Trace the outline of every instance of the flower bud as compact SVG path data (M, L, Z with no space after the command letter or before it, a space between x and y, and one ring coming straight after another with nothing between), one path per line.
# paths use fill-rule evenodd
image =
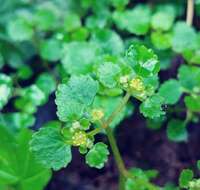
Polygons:
M76 121L72 123L72 128L75 129L80 129L81 127L80 123L77 121Z
M104 116L104 112L100 109L93 109L91 115L92 115L92 119L93 121L97 121L103 118Z
M129 76L127 75L123 75L125 76L121 76L119 80L120 84L125 88L129 87L128 86L128 84Z

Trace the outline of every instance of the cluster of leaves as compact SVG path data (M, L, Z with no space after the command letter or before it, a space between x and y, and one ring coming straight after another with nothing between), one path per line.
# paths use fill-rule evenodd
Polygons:
M157 56L149 49L143 46L137 45L135 46L131 46L127 51L125 57L115 58L115 59L110 55L103 55L99 58L100 62L95 63L87 73L78 73L72 74L68 80L58 86L56 93L57 114L60 120L64 123L62 127L54 128L50 127L42 128L36 133L34 135L31 143L31 147L36 156L49 167L51 167L57 170L67 165L71 160L71 155L70 146L78 146L81 154L86 154L86 163L92 167L101 168L103 167L109 153L106 145L101 142L94 144L94 136L91 130L93 126L100 128L102 122L109 118L110 114L116 109L118 105L123 99L123 93L124 91L143 102L140 107L143 114L151 117L163 115L164 113L161 108L163 98L154 93L158 82L157 73L159 70L159 66ZM116 126L125 115L133 109L129 105L123 109L118 118L112 121L111 126ZM105 104L110 98L114 105ZM105 91L109 91L113 94L105 94Z
M27 189L34 184L34 190L40 190L45 186L51 175L49 169L58 170L68 165L72 159L71 147L77 147L80 153L85 156L85 162L91 167L101 169L108 160L109 151L108 146L103 142L96 142L95 135L99 133L104 133L107 127L114 129L123 119L129 116L136 110L134 103L137 99L139 103L139 111L146 119L147 128L158 129L166 123L167 127L166 131L168 139L177 142L188 140L187 124L191 122L197 122L200 110L200 32L179 19L184 15L186 4L181 0L156 3L152 6L148 4L133 3L128 0L53 0L49 1L35 0L6 0L1 3L0 14L1 18L0 25L0 129L0 146L0 188L4 189L8 186L15 189ZM35 115L39 107L48 102L50 95L55 92L56 96L57 114L59 120L49 122L31 136L32 132L29 128L34 126L36 120ZM149 181L158 175L154 170L145 171L135 168L130 170L131 177L126 179L126 190L133 189L142 189L155 190L160 189ZM177 77L169 79L159 84L158 72L173 68L172 59L178 54L182 56L184 63L178 68ZM191 171L185 170L180 176L180 188L198 189L199 181L193 178ZM166 185L165 190L175 190L176 186ZM124 104L126 97L130 97L132 101ZM117 117L114 112L123 105ZM200 3L196 0L197 15ZM14 158L10 158L11 151L16 154ZM182 112L186 115L183 120Z

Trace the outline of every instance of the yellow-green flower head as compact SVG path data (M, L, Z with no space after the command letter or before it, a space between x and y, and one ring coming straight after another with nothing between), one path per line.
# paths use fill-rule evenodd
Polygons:
M75 146L82 146L86 145L87 141L87 136L85 132L83 131L79 131L75 133L72 138L72 145Z
M131 80L129 84L129 85L132 91L133 90L139 91L142 92L140 91L144 91L145 88L143 82L140 78L135 78Z
M104 117L104 113L103 110L99 109L93 109L91 113L92 117L93 122L94 121L98 121L100 120Z

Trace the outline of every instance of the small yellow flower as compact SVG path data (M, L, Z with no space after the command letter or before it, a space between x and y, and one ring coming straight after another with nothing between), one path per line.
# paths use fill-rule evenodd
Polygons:
M100 109L93 109L91 115L92 115L92 119L93 121L97 121L103 118L104 116L104 112Z
M140 91L144 91L145 88L143 82L140 78L135 78L131 80L129 84L130 88L133 90Z
M86 145L87 141L87 136L85 132L83 131L79 131L75 133L72 138L72 145L75 146L82 146Z

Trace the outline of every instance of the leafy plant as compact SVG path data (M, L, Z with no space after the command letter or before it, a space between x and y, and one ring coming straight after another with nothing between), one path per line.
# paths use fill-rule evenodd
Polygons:
M1 18L0 25L0 133L0 189L7 190L43 190L51 176L51 169L56 171L68 166L73 158L72 149L76 148L85 159L85 163L92 168L101 169L106 165L111 155L114 157L119 174L119 190L156 190L160 189L169 190L187 189L196 190L200 189L200 182L192 169L184 169L181 173L179 179L179 186L168 183L162 188L151 181L159 175L157 170L144 170L140 168L126 168L117 145L115 134L117 126L127 117L132 116L135 112L141 114L141 119L146 121L147 127L153 130L159 130L162 126L166 126L166 135L168 140L178 143L187 141L189 137L188 129L189 123L199 123L200 101L200 34L197 27L192 26L194 10L198 16L199 1L187 0L186 21L182 20L186 4L181 1L165 1L145 3L137 3L126 0L70 0L66 1L56 0L49 1L13 0L1 1L0 14ZM47 119L41 124L38 120L38 112L50 99L55 99L58 120ZM174 71L172 58L181 57L181 63L177 65ZM99 134L107 136L108 142L100 138L96 138ZM170 77L162 76L163 72L174 72ZM200 167L199 160L196 166ZM36 125L40 125L38 130Z

